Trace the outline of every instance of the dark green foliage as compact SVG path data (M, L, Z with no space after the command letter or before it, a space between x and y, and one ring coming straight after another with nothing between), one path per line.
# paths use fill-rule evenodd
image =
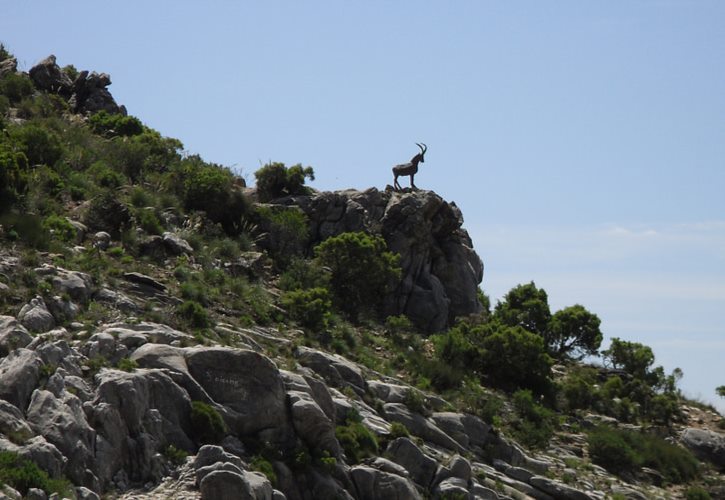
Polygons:
M17 151L9 142L5 142L0 139L0 213L10 208L26 190L28 179L28 160L24 153Z
M316 261L293 257L284 272L281 274L278 285L280 289L289 291L293 290L315 288L319 287L326 288L329 286L329 275L325 273L321 265Z
M143 229L147 233L153 235L159 235L163 233L164 229L154 209L142 209L137 211L136 217L138 226Z
M558 311L552 317L548 328L544 334L545 341L551 353L557 357L568 356L579 359L587 355L596 355L601 344L603 337L599 327L601 322L597 316L588 311L582 306L577 304Z
M635 377L643 380L647 377L650 368L654 362L655 358L651 348L642 344L635 342L624 341L618 338L613 338L609 349L602 351L603 357L607 360L616 368L622 369Z
M265 475L272 485L275 486L277 485L277 476L275 472L272 463L268 459L261 455L255 455L252 459L250 463L250 467L252 470L260 472Z
M314 172L312 167L303 167L299 164L286 168L283 163L274 162L265 165L255 173L257 192L260 201L269 201L273 199L288 195L306 194L306 189L304 185L307 178L314 181Z
M314 331L318 331L325 330L328 326L331 315L331 303L329 291L324 288L312 288L313 289L287 291L282 297L282 304L289 314L292 319L304 327Z
M89 123L93 131L106 137L127 136L132 136L141 134L144 130L142 123L136 118L132 116L125 116L118 114L111 114L103 110L90 116Z
M14 452L6 451L0 451L0 484L6 484L17 490L24 495L32 488L37 488L41 489L47 493L57 493L63 496L70 496L72 491L72 487L71 483L63 479L53 479L33 462L21 457Z
M97 161L87 170L87 174L93 179L97 186L104 188L113 189L120 187L126 183L126 178L120 171L112 169L104 161Z
M200 304L192 300L187 300L178 306L176 311L178 315L192 327L200 329L203 328L208 328L212 323L204 307Z
M61 142L56 134L52 130L34 123L27 123L21 126L10 128L10 138L19 147L21 152L25 154L29 164L32 166L44 164L53 167L60 159L63 153L63 148Z
M550 368L552 364L551 358L547 355L542 338L519 327L503 327L497 329L483 338L480 348L480 355L478 361L480 370L491 385L509 390L520 388L528 388L538 394L547 393L550 389Z
M589 453L594 462L617 474L634 470L644 466L658 470L668 482L677 483L686 482L696 478L699 474L699 466L698 462L689 451L681 447L670 443L659 437L649 434L602 426L598 426L589 435Z
M328 267L331 271L330 285L334 295L334 303L354 320L359 314L378 310L385 296L392 290L400 276L399 255L388 252L385 240L381 237L359 232L341 234L327 239L315 248L315 255L321 265Z
M402 437L409 437L410 433L407 427L403 424L399 422L392 422L390 428L389 440L393 440Z
M716 388L716 393L721 397L725 398L725 385L723 385Z
M129 358L121 358L117 364L117 368L123 371L129 372L133 372L138 367L138 363L136 361Z
M518 441L531 448L544 449L548 444L552 436L557 425L557 418L555 413L536 402L530 390L519 390L513 394L513 404L519 419L513 424L514 434Z
M118 237L122 231L129 227L130 223L130 213L128 207L118 199L117 193L109 190L101 193L92 200L86 213L84 221L91 229L97 230L108 231L113 237Z
M192 401L191 408L191 421L193 433L196 439L200 443L205 443L214 444L219 442L223 439L227 432L227 427L222 417L216 409L208 404L201 401Z
M561 385L561 393L564 399L566 408L569 410L584 409L592 407L599 399L599 394L595 386L597 383L597 374L595 369L586 367L575 367Z
M242 232L245 215L251 211L249 203L242 193L234 186L234 176L228 169L221 166L204 162L199 156L190 156L182 161L180 165L173 171L173 181L186 209L204 211L211 221L221 224L225 232L229 235L236 235Z
M362 459L370 457L378 454L378 443L374 434L362 424L359 415L354 414L349 417L344 425L336 427L336 437L344 451L347 458L351 464L359 463Z
M529 331L543 336L547 330L551 316L547 293L542 289L538 289L532 281L530 284L519 285L508 292L505 296L503 302L499 302L495 307L494 318L504 324L512 327L519 326Z
M163 454L170 463L177 466L182 465L185 461L188 455L189 454L185 451L177 448L173 445L169 445L163 450Z
M711 495L703 488L699 486L692 486L686 490L685 496L686 500L711 500Z
M65 218L57 215L52 215L43 220L43 229L49 232L57 239L64 242L71 242L75 240L77 232L73 225Z
M16 73L7 73L0 81L0 95L4 96L8 99L9 103L15 105L27 97L31 96L34 90L33 84L30 79L26 74Z
M308 244L309 234L309 228L306 216L298 208L280 207L261 207L256 210L259 224L266 232L259 242L269 253L278 269L286 269L293 258L304 255Z

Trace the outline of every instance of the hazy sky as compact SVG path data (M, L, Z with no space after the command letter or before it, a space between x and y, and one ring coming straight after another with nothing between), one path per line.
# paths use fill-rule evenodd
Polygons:
M430 147L415 183L457 203L486 269L482 288L496 301L515 285L533 281L548 292L552 311L578 302L600 316L607 340L618 337L650 345L666 371L680 366L686 374L680 385L687 394L725 407L713 389L725 383L725 21L725 1L498 1L422 1L112 2L4 1L0 5L0 39L27 69L52 52L62 64L111 74L113 95L128 111L165 135L180 138L189 152L231 167L253 182L253 172L269 160L314 166L317 189L384 187L392 182L391 165L409 160L423 141Z

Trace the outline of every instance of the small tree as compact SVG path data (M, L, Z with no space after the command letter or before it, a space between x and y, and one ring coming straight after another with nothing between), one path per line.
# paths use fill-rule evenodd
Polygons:
M655 358L651 348L640 343L634 342L624 341L618 338L613 338L609 349L602 351L603 357L611 363L613 367L625 370L633 376L642 380L646 379L650 368L654 362Z
M363 232L351 232L329 238L315 248L315 255L320 264L332 270L330 284L337 306L355 320L362 311L376 310L384 298L391 290L400 276L399 255L389 252L385 241L382 237L370 235Z
M558 357L568 355L576 359L580 359L587 355L596 355L601 344L603 336L599 328L601 321L596 315L589 312L582 306L577 304L558 311L553 315L549 327L544 335L545 342L551 353Z
M725 385L723 385L716 388L716 391L719 396L725 398Z
M547 331L551 315L546 292L536 287L533 282L524 285L519 285L511 290L505 295L504 300L496 305L494 318L508 326L520 326L530 332L542 335Z
M306 192L305 183L306 179L314 180L314 170L310 167L304 167L300 164L287 168L283 163L273 162L265 165L255 173L257 191L260 201L267 201L284 196L302 194Z

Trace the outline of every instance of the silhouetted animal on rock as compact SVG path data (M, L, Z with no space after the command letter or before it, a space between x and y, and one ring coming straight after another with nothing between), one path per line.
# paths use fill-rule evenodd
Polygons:
M417 189L414 183L414 176L418 171L418 164L424 161L424 155L427 150L427 146L423 143L415 143L421 150L421 152L417 154L407 163L394 166L392 170L394 175L394 187L397 191L403 189L398 182L398 176L410 176L411 189Z

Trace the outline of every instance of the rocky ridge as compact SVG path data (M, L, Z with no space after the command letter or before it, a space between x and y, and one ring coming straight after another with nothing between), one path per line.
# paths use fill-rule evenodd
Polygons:
M584 428L602 420L600 415L585 415L574 425L566 424L544 452L532 454L507 437L493 423L459 409L439 395L412 387L403 376L384 375L343 356L301 344L301 333L288 326L243 326L216 321L208 329L215 335L205 338L160 321L162 308L179 303L174 265L180 259L193 267L196 252L180 233L192 225L189 219L168 223L170 231L158 236L141 235L140 250L154 255L154 265L109 276L74 269L66 257L42 252L35 263L12 245L0 247L0 293L6 312L0 316L0 450L28 459L52 478L67 478L72 485L61 495L30 488L24 498L182 498L319 499L332 498L389 499L428 498L535 499L680 498L683 491L662 486L655 471L640 471L624 480L589 462ZM387 302L388 314L406 313L423 331L440 331L458 317L481 312L476 292L484 267L473 249L458 208L431 191L397 192L390 189L310 194L273 200L272 207L301 210L310 222L310 245L343 232L363 230L383 236L391 249L401 255L403 282ZM36 88L64 96L77 114L98 111L124 113L107 91L111 77L84 72L71 80L51 56L29 71ZM725 437L714 426L717 416L691 406L678 438L716 471L724 470ZM67 254L99 257L121 246L105 230L93 234L75 217L71 218L78 235ZM215 261L215 271L246 274L272 288L262 252L249 252L234 261ZM358 425L377 438L380 448L359 460L347 453L335 428ZM0 75L17 70L13 59L0 63ZM4 484L0 497L21 498L21 493ZM14 288L30 281L34 296ZM206 408L204 426L197 419L199 407ZM103 318L89 313L101 309Z

